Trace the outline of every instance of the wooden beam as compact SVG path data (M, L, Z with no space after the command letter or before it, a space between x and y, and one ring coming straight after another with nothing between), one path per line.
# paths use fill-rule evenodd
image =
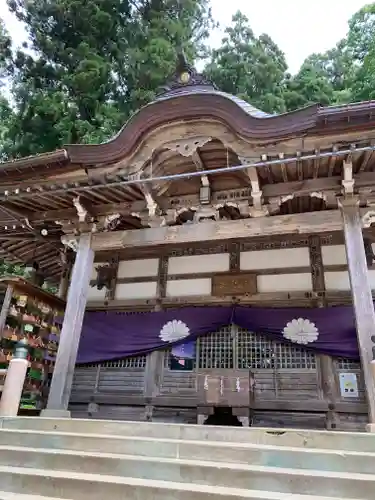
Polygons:
M354 184L355 182L353 178L353 166L352 162L349 158L348 160L344 160L343 165L343 181L342 179L343 193L345 195L352 195L354 191Z
M29 233L15 234L9 231L8 233L4 233L0 234L0 241L29 241L33 242L38 241L46 243L50 242L55 243L60 243L60 236L49 235L44 237L40 235L34 235L34 233Z
M301 214L277 216L214 222L209 222L179 226L139 229L141 230L121 231L110 233L94 233L92 240L92 247L94 251L113 250L120 250L124 248L131 248L162 245L177 245L185 243L238 239L254 237L288 234L313 234L325 232L333 232L342 230L342 219L338 210L331 210Z
M267 184L262 187L262 194L265 199L293 194L296 196L304 196L314 192L327 191L332 191L338 194L341 193L342 185L342 176L328 177L272 184ZM139 200L132 202L125 202L92 205L91 210L92 215L97 216L104 216L115 213L128 214L142 212L146 210L146 200ZM77 216L76 210L72 207L71 209L52 210L30 214L29 218L30 222L52 220L52 221L59 220L63 221L73 219ZM185 202L189 206L199 204L199 193L194 193L184 196L161 199L156 199L161 209L166 209L170 208L172 199L174 208L180 208ZM369 186L375 186L375 172L364 172L359 175L354 175L356 188L363 188ZM222 203L225 197L232 201L231 193L237 192L242 190L225 190L212 192L212 203ZM249 195L244 194L240 199L236 195L236 200L243 199L251 199L251 194L249 188ZM179 203L175 203L178 198Z
M158 301L158 298L148 299L137 299L127 300L119 299L108 302L102 301L89 301L87 307L88 310L112 310L116 311L125 310L134 311L155 310L155 306L160 302L161 309L168 308L186 306L229 305L233 304L233 296L218 297L206 295L167 297ZM244 296L238 297L238 304L245 305L250 305L256 307L301 307L308 308L312 306L313 291L308 290L297 292L272 292L258 293L254 295ZM336 290L326 291L325 298L327 305L331 306L346 305L351 306L352 302L351 295L349 291ZM375 291L372 298L375 300Z
M324 354L318 355L319 379L321 391L324 398L328 404L328 410L326 416L326 429L331 430L336 428L336 420L335 407L338 394L337 393L337 388L333 360L331 356ZM324 270L322 252L321 239L319 235L314 235L309 237L309 250L312 281L313 291L322 294L326 291ZM323 307L327 305L325 298L315 298L315 304L319 307Z
M285 163L282 163L281 166L281 170L283 181L284 182L288 182L288 172L287 167ZM284 153L279 153L279 158L280 160L284 159Z
M158 203L155 201L154 196L152 192L151 185L149 185L145 183L140 186L140 188L145 198L146 206L148 213L149 217L153 217L156 215L156 211L158 207Z
M201 180L202 186L206 187L210 186L210 182L208 177L206 173L206 169L204 164L198 151L199 150L197 150L193 152L192 157L193 162L197 170L198 171L202 172Z
M125 214L130 214L134 212L140 212L146 210L147 206L146 200L138 200L134 202L105 203L91 206L91 214L94 216L104 216L116 213ZM30 222L39 221L45 221L49 220L51 221L60 220L62 221L74 219L78 216L75 208L70 209L52 210L31 214L29 218Z
M367 166L369 163L373 155L373 151L368 151L364 153L363 159L361 163L359 168L358 173L360 173L366 170Z
M147 355L144 379L145 414L145 421L152 421L154 406L152 403L154 398L160 394L161 385L164 366L164 360L165 352L162 350L156 350ZM168 270L168 256L162 255L159 260L157 279L157 296L156 303L153 309L155 312L163 310L162 309L161 301L166 297L166 290Z
M329 158L328 163L328 177L332 177L333 174L337 156L333 156ZM333 152L337 152L338 151L338 147L336 146L333 147Z
M0 208L6 212L17 220L23 220L28 218L29 214L25 209L25 211L14 207L15 206L10 206L5 202L0 204Z
M253 205L252 214L253 216L262 215L266 215L266 212L262 210L262 191L259 185L259 179L257 169L254 167L250 167L246 169L246 170L251 186L251 194Z

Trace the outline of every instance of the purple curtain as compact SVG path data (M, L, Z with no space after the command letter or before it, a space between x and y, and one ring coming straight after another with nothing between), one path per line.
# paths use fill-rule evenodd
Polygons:
M233 308L225 307L188 307L158 312L138 313L96 312L87 312L85 316L79 349L77 363L86 363L102 361L138 355L162 348L170 345L179 344L216 330L232 322ZM185 336L178 340L174 340L173 329L181 330L184 324L188 330L184 331ZM165 329L165 336L161 336L161 331L166 325L170 327ZM168 337L168 332L172 330L171 334ZM174 321L180 323L170 324ZM169 338L173 340L162 340Z
M96 362L139 355L170 346L177 346L194 341L197 337L214 331L233 322L239 326L277 341L289 343L314 351L340 357L355 359L359 358L353 312L351 307L338 307L317 309L273 308L257 308L237 306L233 307L187 307L159 312L137 313L103 312L87 312L84 321L77 362L82 363Z
M351 307L339 307L310 309L296 308L273 309L261 308L235 307L234 322L239 326L255 333L263 334L277 341L297 343L302 347L333 356L355 359L359 359L359 355L353 311ZM297 324L292 322L300 319L304 320L303 325L304 332L300 333L301 320ZM307 340L302 337L307 337L308 343L300 342ZM292 323L288 329L288 323Z

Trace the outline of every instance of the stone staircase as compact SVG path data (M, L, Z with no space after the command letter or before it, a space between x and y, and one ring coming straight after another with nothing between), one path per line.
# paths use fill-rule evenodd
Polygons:
M375 434L353 433L336 433L315 431L217 427L150 423L32 418L0 418L0 500L45 500L49 499L94 500L268 500L292 500L375 499Z

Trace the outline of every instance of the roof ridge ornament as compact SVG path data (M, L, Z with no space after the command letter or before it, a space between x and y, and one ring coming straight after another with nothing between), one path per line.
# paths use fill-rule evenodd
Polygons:
M189 87L205 87L213 90L217 90L215 84L201 73L199 73L195 67L188 62L186 55L183 49L180 49L177 53L176 67L173 75L168 82L159 89L158 96L164 96L169 93L174 94Z

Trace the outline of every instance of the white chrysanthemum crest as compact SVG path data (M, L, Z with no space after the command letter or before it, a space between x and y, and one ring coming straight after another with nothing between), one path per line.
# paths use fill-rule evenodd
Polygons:
M176 342L185 338L190 335L190 330L186 324L180 320L173 319L175 320L170 321L165 324L161 330L159 335L160 339L164 342L170 342L168 343Z
M319 332L315 324L307 319L301 318L293 319L290 323L289 321L283 330L283 336L288 340L297 344L306 345L310 343L315 342L318 338Z

